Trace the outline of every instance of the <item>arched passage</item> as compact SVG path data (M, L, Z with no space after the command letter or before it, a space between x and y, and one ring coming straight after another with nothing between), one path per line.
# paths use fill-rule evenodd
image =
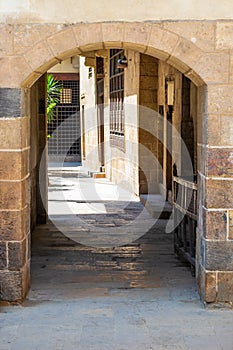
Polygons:
M211 160L215 151L210 151L206 148L207 142L212 142L214 118L206 114L213 114L220 124L219 115L224 110L229 115L232 110L229 105L232 88L228 83L229 72L226 68L229 57L229 53L216 51L207 45L205 50L182 36L177 34L176 30L168 30L163 23L105 23L81 24L54 28L51 35L44 34L34 45L14 56L3 58L1 67L5 74L2 83L3 90L2 97L10 101L11 107L7 108L5 114L10 117L19 116L17 120L12 120L12 127L18 129L20 144L16 147L12 142L12 147L20 148L25 156L17 163L17 167L25 170L16 181L9 183L7 193L14 187L21 190L16 202L7 205L7 200L4 196L5 210L17 209L17 216L16 221L21 223L16 237L18 242L15 248L19 254L17 261L12 262L12 267L8 262L6 274L2 274L3 286L6 276L15 276L15 281L8 285L3 294L6 299L12 300L21 299L25 294L28 288L30 255L28 244L29 237L28 224L25 223L28 210L28 199L25 194L30 186L29 170L25 168L30 150L28 127L29 123L29 103L30 89L37 80L51 67L60 61L73 55L92 50L98 50L112 47L116 48L133 49L160 59L170 64L192 80L198 87L198 105L199 131L197 136L199 148L199 163L198 167L199 175L199 223L197 249L197 261L198 281L202 298L208 302L215 302L217 298L218 283L227 284L232 270L228 263L231 255L231 244L228 240L228 236L223 234L224 240L220 243L215 236L209 244L208 239L212 220L218 225L223 225L222 217L230 215L231 201L228 194L225 200L217 204L222 193L229 190L231 183L229 178L224 184L217 179L206 180L208 172L214 177L220 175L221 163L211 168ZM227 259L220 258L220 265L217 266L215 260L211 260L212 253L222 256L219 250L227 246L229 253ZM215 185L216 180L221 191L210 195L211 190ZM225 297L223 292L218 301L227 301L232 295ZM226 145L231 147L231 139L226 137ZM218 270L222 271L221 278L216 278ZM225 106L219 96L225 95ZM15 243L8 242L7 247L10 253L9 247ZM207 136L206 125L207 123L209 133ZM208 87L208 97L206 93L206 84ZM201 159L207 159L207 164ZM9 122L5 120L5 126Z

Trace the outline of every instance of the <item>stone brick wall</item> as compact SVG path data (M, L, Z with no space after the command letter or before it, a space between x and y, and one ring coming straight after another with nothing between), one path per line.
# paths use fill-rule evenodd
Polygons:
M21 90L14 88L12 89L0 88L0 108L1 112L0 121L0 216L0 262L0 299L13 301L22 299L25 295L28 289L29 283L29 261L30 249L29 245L30 231L30 210L29 206L30 202L29 194L30 182L29 154L30 148L29 139L27 135L29 131L29 120L28 116L24 115L25 111L21 109Z
M139 178L140 188L139 190L140 194L151 193L159 193L159 176L161 176L161 171L159 175L158 165L155 160L159 160L161 149L161 143L156 136L158 132L158 125L159 121L155 112L158 112L158 59L141 53L140 58L140 78L139 101L140 106L139 115L139 142L140 146L139 151Z

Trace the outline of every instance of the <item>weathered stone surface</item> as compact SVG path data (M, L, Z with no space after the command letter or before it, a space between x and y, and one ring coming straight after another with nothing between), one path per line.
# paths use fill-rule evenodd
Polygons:
M17 150L25 148L29 146L30 142L29 132L30 130L30 119L29 117L27 118L12 118L6 119L0 118L0 149L5 150L13 150L17 149Z
M144 24L138 23L135 24L131 23L125 23L125 27L124 40L126 42L132 42L138 44L142 44L144 47L145 48L147 44L150 34L151 28L154 27L154 26L148 23L142 23Z
M0 71L0 77L1 75L0 83L0 87L3 88L20 88L22 84L22 83L32 72L32 70L23 57L19 56L5 56L1 58Z
M217 292L216 287L216 272L212 272L206 271L204 267L200 264L198 264L196 270L197 276L197 281L199 292L203 301L208 303L215 302L216 300L216 296Z
M229 177L233 177L233 149L229 149L229 148L225 149L221 148L210 148L212 149L207 149L207 175L210 176Z
M171 55L175 57L174 58L178 59L183 63L184 63L190 68L195 67L200 60L203 56L203 51L201 50L195 45L193 43L186 40L180 37L179 41L178 45L177 45Z
M217 273L215 272L206 272L205 277L205 300L207 303L211 302L215 302L216 300L217 289L216 288L216 277Z
M43 25L35 23L36 24L19 24L15 25L14 32L14 50L15 54L22 54L29 49L36 43L40 41L44 38L49 36L61 30L64 26L65 25L59 24L43 24Z
M160 24L153 25L153 26L151 30L150 37L148 41L148 47L153 47L161 51L166 53L171 54L174 49L176 46L179 40L179 36L173 33L168 31L161 28ZM180 53L176 52L175 57L179 58L179 54Z
M163 27L187 39L203 50L213 51L215 47L215 23L211 22L191 21L177 21L173 22L163 22Z
M87 50L89 45L95 43L103 43L102 24L100 23L95 23L91 24L83 24L76 26L73 27L78 47L84 48L85 46L85 51ZM118 24L120 28L121 26L122 28L122 24ZM114 29L112 33L115 33ZM111 29L111 24L110 27Z
M7 266L7 254L6 243L4 242L0 242L0 269L5 269Z
M0 182L0 208L3 209L22 209L26 206L27 200L26 181L21 181L23 182Z
M11 88L0 88L0 117L20 117L21 115L21 89Z
M21 300L22 298L22 276L21 272L16 272L10 271L12 272L4 271L0 271L0 300L14 301Z
M107 46L111 45L112 48L114 44L114 43L119 42L117 43L122 43L124 37L125 29L125 24L123 23L102 23L102 40L107 48ZM97 27L97 33L99 34L99 38L101 38L101 34L99 30L99 27ZM80 36L80 33L76 31L76 35L78 35L77 39L79 40Z
M206 252L205 250L206 258L206 264L205 266L207 270L214 271L232 271L233 269L233 241L206 241Z
M227 238L227 212L225 211L207 211L203 208L203 218L204 236L206 239L213 240L221 240L225 241Z
M232 96L233 94L233 85L215 85L210 84L209 86L208 84L208 112L211 114L219 114L217 113L224 115L225 113L228 114L232 114L233 112Z
M227 229L229 229L228 238L232 240L233 240L233 210L229 210L228 215L229 224L229 228Z
M229 67L230 72L228 73L230 73L230 77L229 81L232 85L233 81L233 50L231 51L230 62L230 69Z
M206 132L206 142L210 145L219 145L221 141L220 122L220 116L216 115L209 115L205 117L206 119L206 128L203 128L202 133L205 134Z
M219 272L218 275L218 282L217 291L218 289L217 296L217 301L222 302L233 302L233 272Z
M208 208L232 208L233 204L233 181L229 180L217 180L209 179L207 180L206 181L206 196L205 201L207 209Z
M232 39L233 35L233 23L229 21L226 21L222 22L217 22L216 27L216 48L221 50L222 49L233 49L233 43Z
M30 222L29 207L25 207L22 211L0 211L0 223L1 221L0 230L0 236L3 241L21 241L25 236L28 231L29 233L30 226Z
M75 38L73 30L70 28L67 29L52 35L47 39L49 46L53 53L57 58L61 58L61 54L68 51L69 52L76 49L77 45L77 42Z
M9 270L17 271L21 269L25 264L26 260L26 239L22 240L24 241L18 242L9 242L8 245L8 266Z
M24 56L26 60L29 64L31 67L33 71L41 72L43 71L39 68L45 66L45 68L49 68L50 64L52 65L51 66L56 64L60 61L58 59L54 58L54 56L48 46L48 43L45 41L35 44Z
M229 62L230 58L228 53L222 52L224 53L211 53L205 54L199 57L199 59L191 66L196 73L207 83L209 82L214 83L228 83L229 73Z
M0 53L1 56L5 55L9 55L13 54L14 47L13 43L14 39L14 29L12 25L10 24L1 24L0 27L0 40L1 44Z
M233 146L233 117L231 116L221 116L220 123L221 146Z
M24 178L29 172L29 150L24 150L26 151L18 152L0 152L0 180L20 180Z

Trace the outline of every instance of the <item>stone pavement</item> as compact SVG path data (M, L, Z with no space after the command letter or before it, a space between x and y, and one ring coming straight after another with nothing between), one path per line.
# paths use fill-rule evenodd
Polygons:
M50 222L45 226L38 226L32 236L32 280L31 289L25 302L21 305L1 307L0 316L0 350L55 350L59 349L96 350L149 350L172 349L191 350L199 349L233 350L233 310L204 308L200 301L196 288L195 280L191 275L188 265L181 263L173 253L172 235L165 232L167 220L158 220L151 228L151 222L138 199L113 185L105 179L90 179L84 175L68 171L63 177L57 172L52 172L50 178ZM111 240L120 243L123 238L122 227L127 226L126 232L127 240L133 239L133 226L135 224L136 240L120 246L112 247ZM89 245L79 244L78 240L84 240L89 234L92 239L86 241ZM143 228L149 231L139 238L139 230L143 233ZM93 185L98 195L93 197ZM64 198L69 204L64 208ZM103 248L104 242L104 237L107 242Z

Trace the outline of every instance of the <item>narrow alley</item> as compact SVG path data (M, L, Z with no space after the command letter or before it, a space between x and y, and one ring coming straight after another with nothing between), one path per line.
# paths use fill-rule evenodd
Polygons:
M173 252L173 235L164 231L168 220L160 219L151 227L150 215L143 213L141 229L146 226L146 220L150 221L150 228L146 234L130 242L121 246L121 234L109 236L110 228L119 229L128 222L132 222L144 211L144 207L138 199L105 179L92 179L83 173L50 171L49 205L50 223L38 226L32 235L31 289L26 299L22 305L3 307L0 316L0 350L59 349L93 349L97 350L152 349L181 349L188 350L201 349L204 343L206 349L232 349L233 339L232 331L233 315L230 310L206 309L202 306L196 287L195 279L191 274L188 264L181 263ZM94 235L84 244L85 236L91 235L90 224L100 230L101 240L96 240ZM101 200L87 199L92 183L95 187L96 192L100 194ZM77 190L84 192L85 188L89 190L86 194L86 201L77 196ZM66 208L61 204L61 192L68 204ZM111 246L111 238L118 241L118 246ZM102 246L104 237L108 243L106 247ZM75 217L83 220L75 223ZM130 227L128 239L132 239ZM135 233L139 231L135 224Z

